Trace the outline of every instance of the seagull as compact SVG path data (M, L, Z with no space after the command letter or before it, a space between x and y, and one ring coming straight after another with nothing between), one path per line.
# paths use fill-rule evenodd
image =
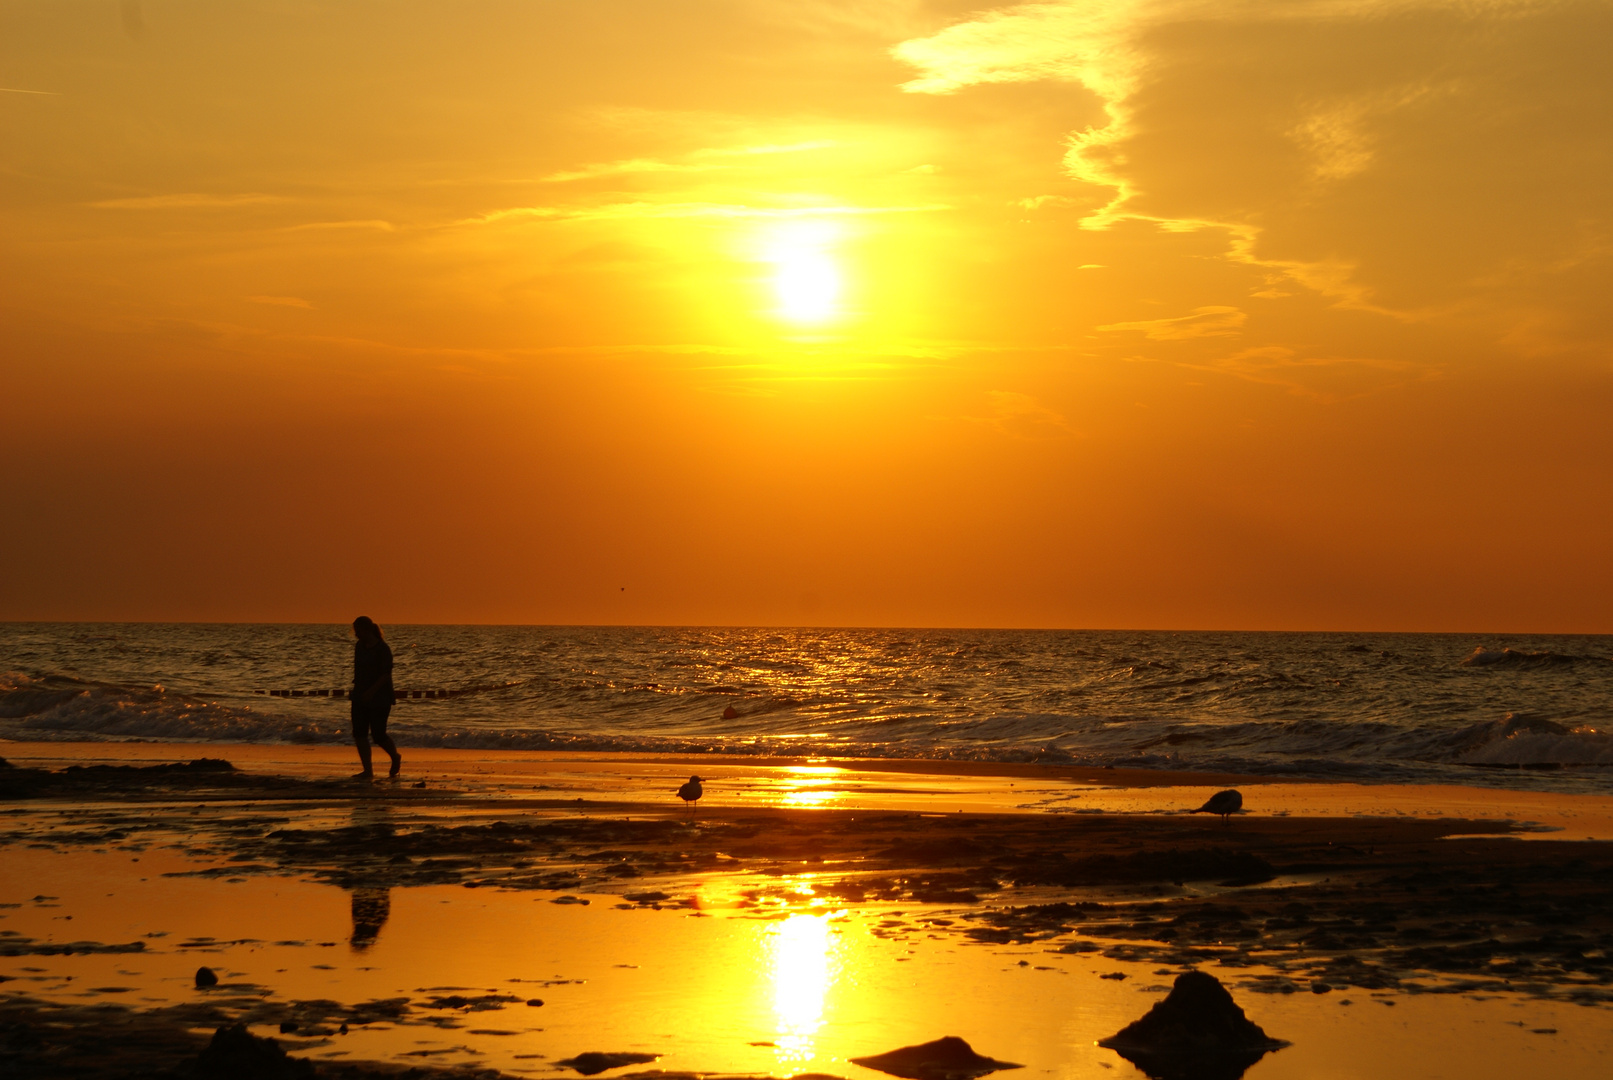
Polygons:
M693 774L687 782L678 788L676 794L687 803L692 812L695 802L703 796L702 778Z
M1209 813L1221 815L1225 824L1229 819L1229 814L1241 811L1243 800L1242 793L1234 789L1229 789L1215 793L1203 806L1188 812L1193 813Z

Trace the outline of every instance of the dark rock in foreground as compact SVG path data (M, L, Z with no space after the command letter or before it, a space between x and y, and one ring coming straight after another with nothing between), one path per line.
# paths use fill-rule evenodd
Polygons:
M1097 1044L1115 1050L1155 1080L1235 1080L1266 1053L1289 1044L1270 1037L1238 1007L1225 987L1213 976L1198 970L1179 975L1168 997L1154 1005L1144 1017Z
M956 1036L948 1036L927 1043L905 1047L879 1055L850 1059L855 1064L912 1080L970 1080L997 1070L1023 1068L1019 1064L996 1060L976 1054L966 1041Z
M660 1055L631 1052L608 1053L604 1052L586 1052L564 1060L556 1061L557 1065L571 1068L583 1075L590 1076L609 1070L633 1064L638 1064L657 1060Z
M255 1037L240 1023L217 1029L210 1043L196 1061L195 1076L223 1080L309 1080L317 1075L310 1061L289 1057L274 1039Z

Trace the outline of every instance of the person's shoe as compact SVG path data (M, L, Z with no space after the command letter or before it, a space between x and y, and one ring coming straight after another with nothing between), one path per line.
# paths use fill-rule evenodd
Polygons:
M388 775L389 778L395 778L399 776L401 769L401 764L402 760L401 754L393 757Z

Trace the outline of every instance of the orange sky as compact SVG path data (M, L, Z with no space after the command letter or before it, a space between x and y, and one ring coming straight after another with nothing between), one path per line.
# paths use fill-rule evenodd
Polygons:
M1613 632L1613 307L1609 303L1613 176L1613 7L1546 0L1088 0L986 8L950 0L388 0L384 2L0 0L0 457L7 511L0 537L0 619L117 619L442 621L1578 631Z

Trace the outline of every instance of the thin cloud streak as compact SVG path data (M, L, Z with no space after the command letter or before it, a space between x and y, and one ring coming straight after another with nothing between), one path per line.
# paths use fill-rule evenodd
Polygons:
M103 200L90 203L92 207L106 209L160 210L164 209L227 208L243 206L273 204L293 201L286 197L255 193L231 195L217 195L202 193L180 193L173 194Z
M284 227L282 231L293 232L324 230L364 229L390 232L396 230L394 224L388 221L379 219L362 219L360 220L344 220L308 223Z
M703 158L738 158L800 153L837 146L833 140L814 140L791 144L769 144L732 148L713 148L691 151L686 161L667 161L651 158L634 158L588 165L577 169L560 171L541 178L543 183L562 183L611 176L644 173L701 172L725 169L733 166L699 161Z
M953 209L944 203L910 206L848 206L842 205L775 208L747 206L739 204L630 202L575 209L556 207L514 207L494 211L455 222L460 225L483 225L511 219L571 220L692 219L704 218L723 219L761 218L784 219L829 216L853 216L936 212Z

